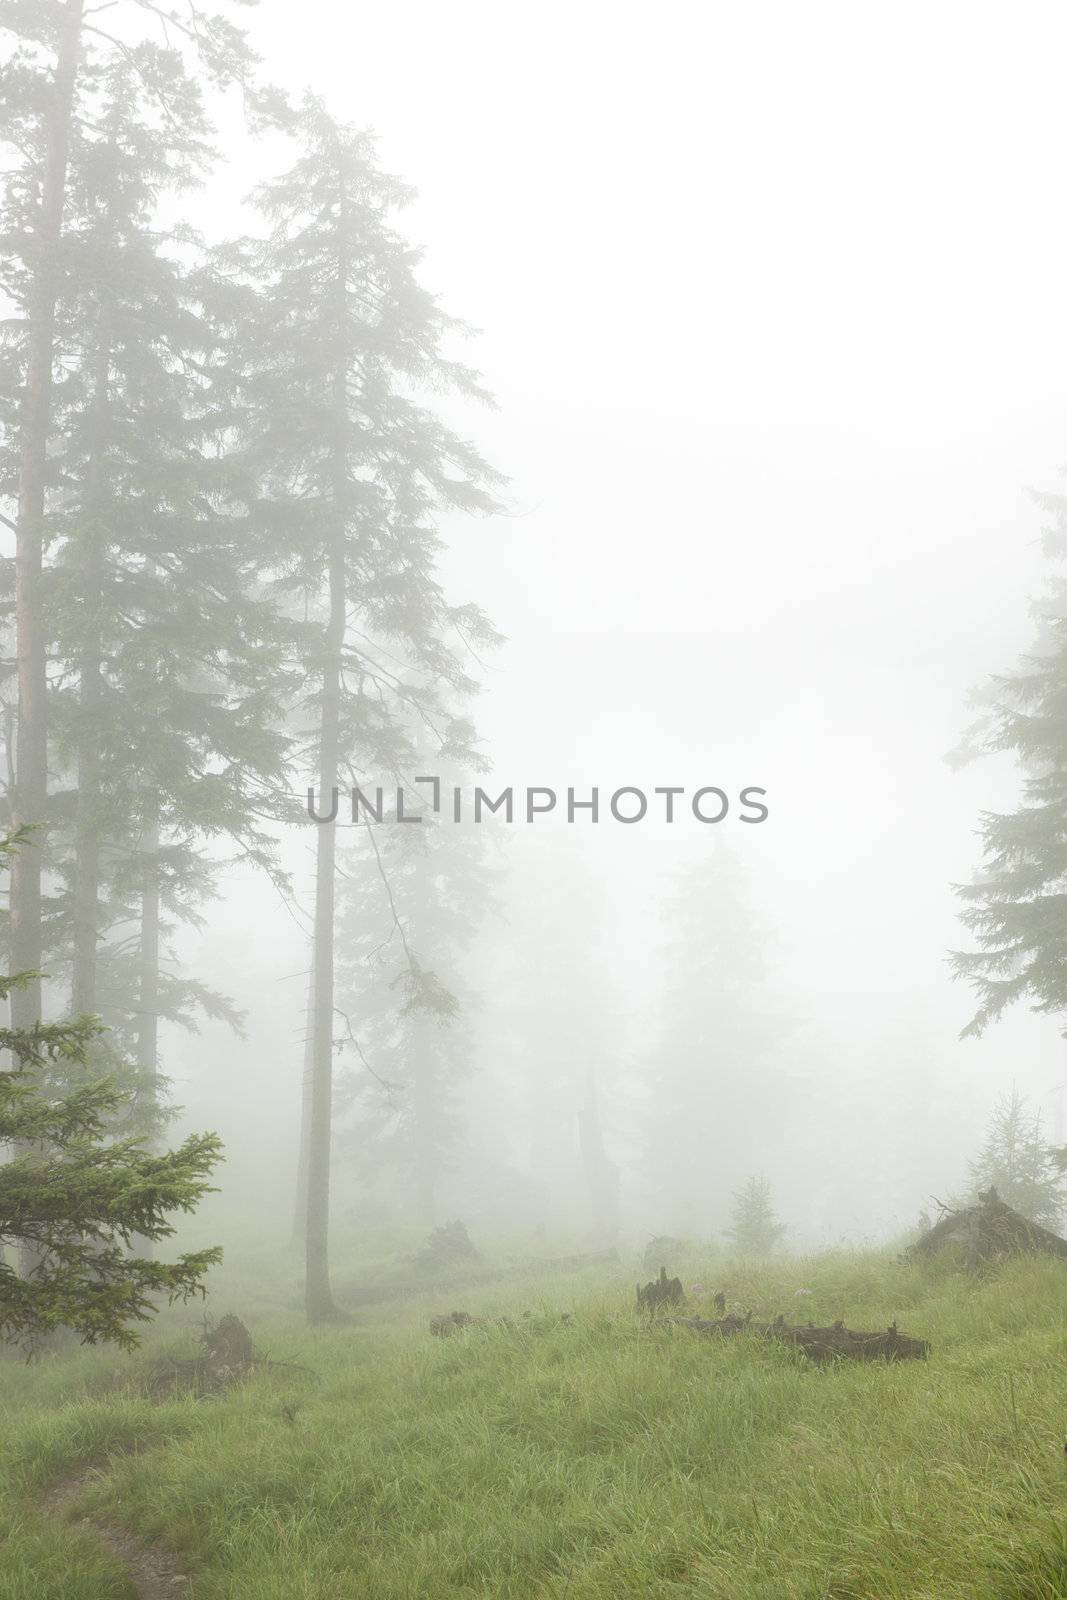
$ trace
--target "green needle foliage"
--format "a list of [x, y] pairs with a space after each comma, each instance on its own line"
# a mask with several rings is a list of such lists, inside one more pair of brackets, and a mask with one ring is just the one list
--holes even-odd
[[1061, 570], [1067, 553], [1067, 497], [1047, 496], [1041, 501], [1054, 520], [1044, 539], [1045, 554], [1062, 567], [1053, 575], [1046, 596], [1036, 608], [1038, 634], [1033, 651], [1009, 674], [993, 679], [981, 697], [988, 712], [970, 732], [957, 759], [969, 759], [978, 754], [1008, 752], [1023, 770], [1021, 803], [1012, 811], [983, 813], [978, 827], [984, 864], [973, 882], [956, 890], [965, 904], [960, 919], [973, 936], [976, 948], [951, 954], [955, 977], [966, 979], [977, 993], [978, 1007], [962, 1035], [978, 1036], [1012, 1004], [1027, 1000], [1036, 1011], [1057, 1015], [1067, 1013], [1067, 639], [1067, 580]]
[[[220, 1155], [220, 1140], [213, 1134], [192, 1135], [177, 1148], [159, 1155], [149, 1154], [133, 1140], [108, 1142], [106, 1129], [122, 1105], [123, 1095], [108, 1080], [87, 1084], [56, 1100], [36, 1081], [32, 1068], [52, 1064], [81, 1065], [98, 1026], [87, 1018], [24, 1030], [0, 1030], [0, 1045], [17, 1055], [17, 1070], [0, 1074], [0, 1140], [32, 1148], [0, 1169], [0, 1243], [32, 1246], [42, 1259], [25, 1278], [10, 1265], [0, 1262], [0, 1339], [33, 1347], [46, 1333], [65, 1327], [75, 1330], [84, 1342], [113, 1341], [128, 1348], [139, 1342], [132, 1324], [151, 1320], [161, 1294], [173, 1302], [201, 1292], [203, 1274], [222, 1257], [218, 1247], [184, 1254], [171, 1264], [130, 1255], [136, 1237], [160, 1242], [173, 1234], [170, 1213], [193, 1210], [208, 1188], [207, 1178]], [[0, 978], [0, 994], [5, 998], [20, 978]]]
[[[217, 254], [216, 271], [232, 280], [231, 323], [237, 468], [260, 490], [248, 530], [270, 572], [278, 602], [307, 617], [296, 661], [306, 688], [294, 713], [306, 726], [292, 748], [293, 763], [314, 776], [328, 815], [333, 791], [369, 771], [400, 774], [415, 756], [411, 725], [424, 725], [439, 758], [474, 767], [479, 763], [472, 726], [447, 708], [476, 689], [463, 658], [496, 640], [496, 634], [476, 606], [449, 604], [438, 578], [439, 519], [450, 512], [491, 513], [496, 476], [473, 447], [451, 431], [421, 397], [445, 393], [485, 400], [475, 373], [445, 355], [446, 343], [461, 330], [417, 281], [417, 255], [392, 226], [394, 215], [410, 197], [405, 187], [377, 169], [370, 137], [333, 120], [318, 101], [309, 97], [292, 123], [299, 154], [288, 172], [259, 190], [255, 203], [271, 229], [266, 239], [242, 242]], [[312, 1321], [335, 1315], [328, 1277], [328, 1225], [334, 1049], [335, 829], [317, 830], [306, 1139], [307, 1307]]]
[[1064, 1212], [1065, 1202], [1058, 1153], [1049, 1147], [1043, 1136], [1040, 1116], [1029, 1112], [1023, 1097], [1014, 1090], [998, 1103], [990, 1120], [983, 1145], [971, 1168], [971, 1203], [982, 1191], [995, 1188], [1000, 1198], [1027, 1219], [1047, 1228], [1056, 1229]]
[[[138, 1342], [134, 1325], [152, 1319], [160, 1295], [173, 1302], [201, 1292], [204, 1273], [222, 1257], [217, 1247], [186, 1254], [169, 1264], [132, 1254], [137, 1240], [159, 1242], [173, 1235], [172, 1212], [191, 1212], [209, 1188], [208, 1178], [222, 1151], [214, 1134], [193, 1134], [175, 1149], [154, 1155], [134, 1139], [110, 1139], [108, 1132], [130, 1096], [108, 1079], [71, 1084], [75, 1069], [86, 1067], [89, 1048], [101, 1029], [96, 1018], [84, 1018], [0, 1029], [0, 1049], [9, 1055], [14, 1067], [0, 1074], [0, 1143], [11, 1144], [20, 1154], [0, 1168], [0, 1339], [30, 1348], [58, 1328], [74, 1329], [87, 1344], [107, 1340], [129, 1348]], [[27, 1252], [36, 1263], [23, 1277], [2, 1257], [8, 1247]], [[0, 977], [0, 1001], [37, 976], [26, 973]], [[0, 844], [0, 854], [9, 855], [19, 840], [10, 837]]]
[[786, 1230], [784, 1225], [779, 1223], [773, 1208], [770, 1184], [764, 1177], [750, 1177], [734, 1197], [731, 1222], [726, 1234], [736, 1249], [746, 1254], [761, 1256], [769, 1254], [780, 1241]]

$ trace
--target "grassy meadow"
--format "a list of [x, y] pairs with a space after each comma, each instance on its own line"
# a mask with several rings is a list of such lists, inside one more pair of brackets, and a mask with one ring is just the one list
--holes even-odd
[[[1067, 1596], [1067, 1275], [1058, 1262], [1022, 1261], [986, 1277], [900, 1263], [890, 1254], [837, 1254], [760, 1262], [696, 1256], [682, 1265], [683, 1281], [707, 1286], [690, 1304], [709, 1315], [716, 1288], [762, 1315], [880, 1328], [892, 1321], [933, 1343], [929, 1362], [813, 1367], [801, 1356], [747, 1336], [719, 1343], [638, 1319], [633, 1310], [637, 1260], [561, 1274], [519, 1268], [356, 1309], [349, 1324], [310, 1332], [300, 1321], [295, 1270], [267, 1256], [220, 1269], [207, 1310], [243, 1316], [260, 1352], [280, 1362], [217, 1394], [153, 1394], [149, 1378], [162, 1358], [191, 1356], [203, 1312], [191, 1306], [164, 1314], [136, 1355], [67, 1347], [27, 1364], [9, 1354], [0, 1364], [0, 1594], [7, 1600], [120, 1600], [136, 1591], [78, 1514], [110, 1519], [179, 1553], [197, 1600], [450, 1600], [473, 1596], [539, 1600], [699, 1597], [703, 1600], [1049, 1600]], [[458, 1307], [488, 1318], [507, 1313], [517, 1326], [477, 1325], [443, 1341], [428, 1336], [428, 1316]], [[99, 1469], [68, 1514], [42, 1510], [48, 1485], [87, 1464]], [[383, 1278], [384, 1256], [372, 1270], [354, 1259], [338, 1270], [338, 1285]]]

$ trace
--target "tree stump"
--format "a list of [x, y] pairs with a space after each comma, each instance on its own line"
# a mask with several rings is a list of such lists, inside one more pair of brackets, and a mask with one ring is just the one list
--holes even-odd
[[684, 1292], [681, 1280], [677, 1277], [668, 1279], [666, 1267], [661, 1265], [658, 1279], [651, 1281], [643, 1286], [637, 1285], [637, 1302], [640, 1309], [655, 1311], [665, 1307], [681, 1305], [684, 1301]]

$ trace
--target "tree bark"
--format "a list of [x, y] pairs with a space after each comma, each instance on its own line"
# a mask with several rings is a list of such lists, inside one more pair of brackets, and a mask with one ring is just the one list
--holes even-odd
[[308, 973], [307, 1006], [305, 1016], [305, 1029], [303, 1075], [301, 1087], [300, 1129], [294, 1208], [292, 1247], [299, 1250], [306, 1240], [311, 1098], [314, 1053], [314, 988], [313, 970]]
[[[159, 1102], [158, 1077], [158, 1040], [160, 925], [159, 827], [158, 811], [151, 799], [143, 827], [141, 845], [142, 865], [141, 918], [138, 960], [138, 986], [135, 1055], [138, 1095], [147, 1103], [153, 1129]], [[154, 1253], [154, 1241], [138, 1234], [131, 1244], [136, 1256], [151, 1258]]]
[[158, 815], [153, 808], [145, 820], [141, 846], [142, 863], [142, 894], [139, 960], [138, 1007], [135, 1056], [139, 1077], [154, 1105], [158, 1095], [158, 1025], [160, 926], [159, 829]]
[[100, 750], [100, 713], [103, 686], [100, 617], [103, 584], [101, 534], [104, 440], [109, 402], [111, 350], [107, 334], [102, 328], [94, 378], [92, 457], [87, 475], [84, 499], [84, 525], [81, 535], [84, 551], [80, 600], [86, 612], [86, 625], [79, 657], [79, 714], [73, 908], [72, 1012], [75, 1016], [97, 1013], [98, 906], [100, 882], [100, 821], [102, 766]]
[[430, 1229], [436, 1225], [438, 1174], [440, 1156], [433, 1040], [434, 1020], [416, 1017], [413, 1032], [412, 1110], [414, 1119], [414, 1148], [416, 1172], [416, 1205], [420, 1225]]
[[[83, 0], [68, 0], [62, 13], [46, 129], [46, 150], [40, 202], [35, 221], [28, 310], [29, 336], [25, 382], [19, 417], [19, 482], [16, 545], [16, 618], [19, 715], [13, 819], [16, 826], [45, 825], [47, 798], [47, 688], [46, 645], [41, 597], [48, 443], [51, 424], [56, 305], [61, 278], [60, 253], [74, 95], [80, 49]], [[14, 971], [40, 972], [43, 950], [41, 915], [42, 834], [14, 854], [10, 892], [12, 960]], [[33, 1027], [41, 1018], [41, 984], [37, 978], [11, 995], [11, 1018], [14, 1028]]]
[[[329, 1226], [333, 1067], [335, 873], [336, 835], [333, 821], [317, 826], [315, 903], [312, 973], [311, 1059], [307, 1173], [306, 1240], [306, 1313], [311, 1324], [336, 1316], [329, 1278]], [[319, 774], [320, 809], [331, 810], [331, 795], [338, 782], [340, 706], [340, 662], [345, 630], [345, 553], [343, 525], [338, 527], [328, 560], [329, 618], [325, 632], [320, 727]]]
[[[311, 1049], [307, 1157], [305, 1288], [306, 1315], [312, 1324], [339, 1317], [329, 1279], [329, 1229], [332, 1139], [336, 820], [317, 825], [315, 906], [313, 936]], [[323, 643], [319, 755], [319, 814], [330, 814], [340, 768], [341, 664], [347, 624], [348, 400], [348, 264], [346, 252], [347, 202], [343, 177], [339, 174], [339, 236], [334, 282], [336, 326], [335, 359], [332, 376], [331, 486], [334, 518], [332, 536], [327, 555], [328, 614]]]

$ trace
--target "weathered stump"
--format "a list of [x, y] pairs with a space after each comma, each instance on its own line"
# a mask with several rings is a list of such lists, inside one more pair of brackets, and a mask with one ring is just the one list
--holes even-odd
[[676, 1277], [668, 1280], [666, 1266], [661, 1266], [658, 1279], [654, 1280], [643, 1286], [637, 1285], [637, 1302], [640, 1309], [655, 1311], [668, 1306], [681, 1305], [684, 1301], [684, 1292], [681, 1280]]

